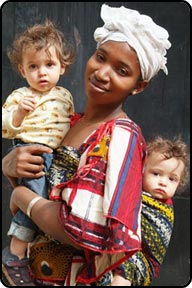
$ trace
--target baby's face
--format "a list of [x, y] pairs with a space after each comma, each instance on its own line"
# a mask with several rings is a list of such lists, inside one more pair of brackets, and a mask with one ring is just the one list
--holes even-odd
[[47, 48], [42, 48], [41, 50], [37, 50], [32, 47], [25, 49], [22, 59], [22, 64], [18, 67], [22, 75], [27, 81], [30, 87], [38, 91], [43, 92], [51, 90], [55, 86], [59, 80], [60, 76], [64, 73], [65, 69], [61, 64], [56, 53], [56, 50], [54, 46], [51, 46]]
[[152, 152], [147, 158], [146, 166], [144, 171], [143, 180], [143, 190], [150, 193], [154, 197], [158, 199], [167, 199], [173, 197], [180, 182], [184, 168], [184, 163], [180, 160], [176, 158], [165, 159], [161, 153], [156, 152]]

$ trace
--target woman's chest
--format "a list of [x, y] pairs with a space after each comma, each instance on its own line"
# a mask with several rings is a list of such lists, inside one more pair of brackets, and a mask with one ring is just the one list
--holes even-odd
[[74, 148], [78, 149], [86, 140], [98, 127], [95, 125], [88, 126], [82, 125], [78, 123], [70, 129], [66, 135], [62, 143], [62, 145], [74, 147]]

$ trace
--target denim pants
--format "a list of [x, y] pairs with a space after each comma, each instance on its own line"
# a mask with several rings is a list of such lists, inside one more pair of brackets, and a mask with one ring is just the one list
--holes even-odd
[[[23, 241], [29, 242], [33, 241], [36, 235], [40, 232], [39, 229], [27, 215], [20, 210], [19, 209], [12, 219], [12, 221], [9, 230], [7, 234], [9, 236], [14, 236]], [[18, 184], [21, 185], [25, 186], [36, 193], [44, 198], [48, 199], [48, 188], [46, 176], [46, 172], [48, 171], [50, 167], [52, 162], [53, 156], [52, 154], [44, 153], [42, 155], [44, 162], [44, 170], [45, 174], [44, 176], [37, 179], [21, 178], [18, 179]], [[28, 145], [30, 144], [16, 144], [14, 147]]]

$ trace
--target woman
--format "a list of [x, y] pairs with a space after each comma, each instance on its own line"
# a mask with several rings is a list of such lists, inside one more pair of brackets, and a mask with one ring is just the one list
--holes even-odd
[[[112, 8], [106, 5], [102, 5], [101, 16], [105, 23], [103, 27], [97, 28], [94, 35], [98, 45], [97, 49], [87, 63], [85, 73], [85, 86], [87, 101], [84, 114], [74, 119], [70, 130], [64, 138], [62, 145], [65, 149], [79, 155], [79, 162], [72, 178], [53, 188], [50, 197], [61, 201], [55, 202], [39, 198], [30, 190], [21, 186], [17, 186], [12, 193], [10, 206], [13, 214], [20, 209], [29, 216], [43, 232], [64, 243], [72, 245], [85, 253], [84, 262], [78, 274], [73, 277], [67, 277], [65, 285], [72, 286], [76, 283], [87, 284], [95, 282], [108, 271], [115, 268], [141, 248], [140, 233], [140, 220], [142, 173], [145, 161], [145, 143], [139, 126], [131, 120], [123, 110], [123, 104], [129, 95], [134, 95], [143, 91], [153, 76], [162, 68], [167, 75], [166, 62], [166, 49], [170, 48], [167, 31], [155, 24], [151, 18], [140, 14], [136, 11], [124, 8]], [[40, 146], [20, 147], [15, 151], [11, 151], [3, 160], [3, 171], [14, 186], [16, 177], [41, 177], [43, 165], [40, 155], [45, 152], [52, 153], [49, 148]], [[4, 267], [8, 269], [6, 260], [3, 260]], [[112, 286], [116, 286], [115, 277]], [[125, 285], [129, 284], [125, 278]], [[15, 168], [11, 164], [15, 162]], [[55, 197], [55, 191], [59, 192]], [[10, 255], [14, 254], [12, 249]]]

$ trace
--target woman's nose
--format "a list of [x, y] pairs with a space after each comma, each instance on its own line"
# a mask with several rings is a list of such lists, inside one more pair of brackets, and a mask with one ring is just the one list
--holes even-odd
[[100, 66], [97, 70], [96, 69], [95, 76], [98, 81], [108, 81], [110, 77], [110, 66], [108, 65], [104, 65]]

